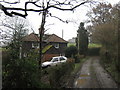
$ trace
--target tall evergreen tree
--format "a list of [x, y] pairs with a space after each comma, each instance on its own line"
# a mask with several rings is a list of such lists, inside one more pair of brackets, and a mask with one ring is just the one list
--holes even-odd
[[77, 37], [77, 44], [76, 44], [78, 48], [79, 54], [87, 55], [85, 54], [87, 54], [88, 44], [88, 35], [87, 31], [84, 27], [84, 23], [82, 22], [81, 21], [79, 28], [77, 32], [78, 32]]

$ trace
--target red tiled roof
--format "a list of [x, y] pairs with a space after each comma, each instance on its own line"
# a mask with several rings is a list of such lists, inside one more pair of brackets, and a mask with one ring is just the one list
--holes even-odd
[[39, 36], [38, 38], [37, 34], [32, 33], [28, 35], [23, 38], [22, 41], [39, 41]]
[[[60, 37], [54, 34], [50, 35], [49, 33], [49, 35], [45, 34], [43, 38], [44, 41], [47, 42], [56, 42], [69, 43]], [[33, 33], [32, 33], [28, 35], [23, 38], [22, 41], [39, 41], [39, 38], [37, 34]]]
[[58, 42], [67, 43], [67, 41], [66, 41], [60, 37], [54, 34], [50, 35], [46, 40], [48, 42]]

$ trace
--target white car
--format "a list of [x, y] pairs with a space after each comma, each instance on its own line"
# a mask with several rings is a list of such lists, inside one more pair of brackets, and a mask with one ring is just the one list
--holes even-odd
[[43, 68], [56, 65], [60, 63], [63, 63], [67, 61], [67, 58], [64, 56], [56, 56], [58, 57], [53, 57], [51, 61], [47, 61], [42, 63], [42, 68]]

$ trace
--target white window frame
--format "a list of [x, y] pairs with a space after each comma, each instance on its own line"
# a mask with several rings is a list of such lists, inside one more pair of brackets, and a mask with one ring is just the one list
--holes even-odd
[[33, 41], [32, 44], [32, 48], [34, 48], [35, 47]]
[[55, 46], [55, 48], [59, 48], [59, 43], [57, 43], [53, 46]]
[[36, 43], [32, 42], [32, 48], [39, 48], [39, 43]]
[[37, 47], [38, 49], [39, 47], [39, 42]]

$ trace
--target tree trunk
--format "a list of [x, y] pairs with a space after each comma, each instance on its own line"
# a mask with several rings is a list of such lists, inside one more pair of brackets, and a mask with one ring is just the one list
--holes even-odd
[[41, 77], [41, 67], [42, 55], [42, 38], [44, 34], [44, 28], [46, 16], [46, 11], [43, 11], [42, 16], [42, 20], [41, 25], [39, 29], [39, 36], [40, 34], [39, 41], [39, 63], [40, 75], [40, 79]]

